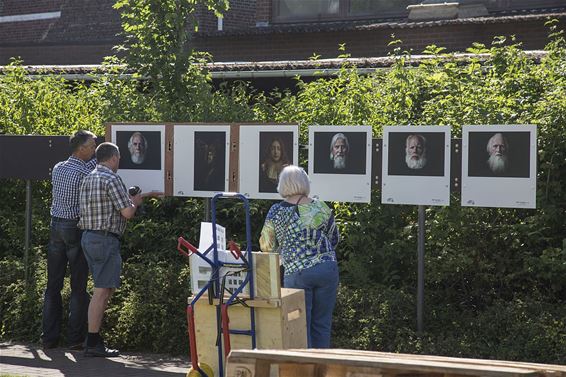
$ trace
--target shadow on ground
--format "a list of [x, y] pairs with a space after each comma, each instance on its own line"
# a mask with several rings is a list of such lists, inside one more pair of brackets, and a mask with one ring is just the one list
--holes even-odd
[[112, 377], [116, 376], [133, 377], [185, 377], [190, 365], [189, 361], [160, 355], [146, 354], [126, 354], [113, 358], [96, 358], [84, 357], [82, 351], [72, 351], [62, 348], [43, 350], [36, 344], [22, 344], [4, 342], [0, 344], [0, 374], [35, 377], [35, 376], [59, 376]]

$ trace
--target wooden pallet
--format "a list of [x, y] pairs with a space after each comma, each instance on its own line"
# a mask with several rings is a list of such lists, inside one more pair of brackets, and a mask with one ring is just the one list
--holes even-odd
[[461, 377], [465, 376], [500, 377], [525, 377], [529, 376], [552, 377], [566, 377], [566, 366], [517, 362], [493, 360], [472, 359], [432, 356], [336, 349], [319, 350], [309, 349], [306, 350], [232, 350], [227, 360], [226, 369], [226, 377], [389, 377], [411, 377], [415, 376], [440, 377]]
[[[307, 346], [305, 302], [303, 290], [281, 288], [280, 299], [259, 299], [246, 301], [246, 305], [255, 307], [256, 338], [257, 340], [256, 347], [260, 349], [287, 349]], [[199, 361], [208, 365], [214, 370], [214, 376], [219, 376], [218, 363], [216, 308], [219, 300], [213, 300], [213, 305], [209, 305], [207, 298], [201, 298], [195, 305], [195, 321], [197, 350]], [[231, 329], [250, 329], [250, 310], [246, 307], [238, 304], [230, 307], [228, 311]], [[231, 347], [239, 349], [251, 349], [251, 336], [231, 334]]]

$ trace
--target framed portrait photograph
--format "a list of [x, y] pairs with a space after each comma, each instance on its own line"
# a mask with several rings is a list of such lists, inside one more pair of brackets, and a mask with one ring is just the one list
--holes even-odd
[[174, 125], [173, 174], [173, 196], [212, 197], [215, 193], [228, 191], [230, 130], [230, 125]]
[[309, 131], [309, 164], [308, 171], [311, 182], [311, 195], [317, 196], [322, 200], [369, 203], [371, 198], [371, 171], [372, 131], [370, 126], [310, 126]]
[[463, 144], [462, 157], [462, 206], [494, 207], [511, 208], [536, 208], [536, 125], [465, 125], [462, 130]]
[[298, 125], [250, 125], [242, 124], [239, 130], [239, 191], [247, 197], [261, 199], [272, 199], [277, 200], [281, 198], [277, 191], [278, 177], [283, 168], [288, 165], [296, 165], [298, 161]]
[[121, 154], [118, 173], [127, 187], [134, 186], [139, 186], [143, 192], [157, 191], [164, 192], [165, 188], [165, 125], [155, 124], [113, 124], [109, 126], [111, 130], [110, 140], [118, 146]]
[[450, 199], [450, 151], [451, 135], [449, 126], [386, 126], [383, 130], [382, 187], [382, 203], [389, 204], [438, 205], [449, 205]]

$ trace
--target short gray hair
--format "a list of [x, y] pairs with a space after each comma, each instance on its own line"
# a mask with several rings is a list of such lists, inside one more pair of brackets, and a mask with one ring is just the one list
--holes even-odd
[[79, 130], [72, 135], [69, 140], [69, 144], [71, 148], [72, 153], [74, 153], [78, 151], [80, 147], [84, 145], [90, 139], [96, 139], [96, 135], [93, 133], [89, 131], [83, 130]]
[[100, 162], [104, 162], [109, 160], [114, 156], [120, 156], [119, 148], [116, 144], [109, 142], [102, 142], [96, 149], [96, 159]]
[[310, 183], [308, 175], [303, 168], [294, 165], [290, 165], [285, 167], [280, 174], [277, 189], [280, 195], [285, 198], [295, 195], [303, 195], [308, 196], [310, 193]]

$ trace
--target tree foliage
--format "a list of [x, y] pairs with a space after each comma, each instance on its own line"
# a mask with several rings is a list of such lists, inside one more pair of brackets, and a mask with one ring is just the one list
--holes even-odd
[[[301, 125], [301, 143], [306, 143], [308, 124], [369, 124], [378, 138], [384, 125], [452, 125], [454, 137], [459, 137], [462, 124], [537, 124], [538, 136], [537, 210], [459, 207], [459, 197], [453, 197], [451, 206], [426, 208], [425, 332], [420, 338], [415, 331], [417, 214], [415, 207], [381, 205], [378, 191], [372, 193], [372, 204], [333, 203], [342, 237], [338, 250], [341, 270], [341, 285], [334, 323], [333, 342], [336, 347], [565, 363], [566, 335], [566, 239], [565, 235], [566, 201], [566, 45], [562, 33], [552, 22], [546, 54], [539, 62], [528, 58], [513, 38], [496, 38], [491, 46], [473, 45], [469, 51], [488, 55], [462, 65], [439, 47], [431, 46], [425, 51], [432, 58], [417, 67], [408, 67], [409, 56], [397, 41], [393, 45], [393, 67], [362, 76], [353, 67], [344, 66], [335, 78], [322, 78], [309, 83], [298, 80], [298, 93], [260, 93], [247, 84], [225, 85], [215, 91], [195, 64], [187, 67], [194, 80], [184, 82], [181, 90], [147, 81], [121, 80], [122, 71], [108, 71], [89, 85], [66, 82], [54, 76], [32, 81], [16, 62], [0, 80], [0, 124], [5, 134], [68, 134], [82, 127], [101, 133], [103, 122], [165, 120], [296, 122]], [[178, 235], [194, 241], [204, 212], [203, 201], [190, 198], [167, 198], [146, 203], [147, 214], [130, 222], [123, 245], [124, 273], [122, 287], [113, 299], [106, 319], [112, 343], [126, 348], [184, 353], [187, 343], [183, 310], [190, 289], [187, 264], [174, 250]], [[3, 180], [1, 187], [0, 227], [1, 338], [36, 340], [39, 334], [42, 290], [45, 285], [45, 260], [51, 186], [46, 182], [34, 184], [34, 234], [30, 285], [23, 282], [22, 260], [24, 197], [23, 183], [16, 180]], [[244, 242], [243, 206], [223, 204], [218, 208], [219, 223], [226, 226], [231, 238]], [[270, 201], [252, 201], [251, 209], [254, 250]], [[150, 73], [132, 63], [141, 76]], [[69, 289], [66, 285], [64, 300], [68, 301]]]
[[[210, 56], [195, 51], [192, 43], [193, 33], [199, 29], [195, 15], [199, 9], [206, 8], [219, 16], [228, 9], [229, 0], [118, 0], [114, 7], [120, 11], [125, 42], [118, 50], [126, 52], [126, 61], [135, 72], [148, 80], [147, 90], [156, 93], [160, 98], [158, 111], [164, 117], [160, 120], [197, 120], [205, 108], [193, 108], [208, 88], [205, 84], [208, 77], [202, 74], [202, 63], [210, 60]], [[194, 118], [187, 119], [186, 114], [194, 114]]]

